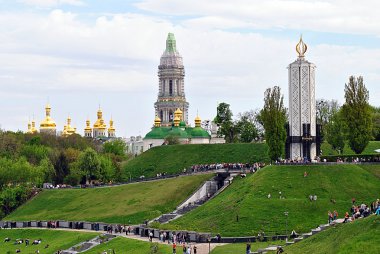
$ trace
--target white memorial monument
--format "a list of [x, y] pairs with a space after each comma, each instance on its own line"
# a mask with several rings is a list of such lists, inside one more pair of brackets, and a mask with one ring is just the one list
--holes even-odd
[[320, 126], [317, 126], [316, 121], [315, 83], [315, 70], [316, 66], [306, 60], [304, 55], [307, 50], [307, 45], [302, 41], [302, 35], [296, 47], [296, 50], [299, 58], [288, 66], [289, 84], [289, 122], [287, 128], [286, 155], [287, 158], [293, 160], [313, 160], [316, 156], [320, 154]]

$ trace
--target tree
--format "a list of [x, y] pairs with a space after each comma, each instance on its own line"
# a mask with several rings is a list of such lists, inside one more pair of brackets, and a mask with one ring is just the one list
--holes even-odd
[[219, 136], [220, 136], [224, 135], [226, 142], [230, 143], [234, 142], [236, 131], [235, 125], [234, 124], [232, 120], [232, 116], [233, 116], [232, 112], [230, 109], [230, 105], [226, 103], [222, 102], [222, 103], [218, 104], [217, 110], [217, 114], [214, 120], [214, 122], [220, 126], [220, 128], [218, 131]]
[[372, 113], [373, 124], [373, 128], [372, 135], [374, 139], [375, 140], [380, 141], [380, 107], [372, 107], [373, 115]]
[[368, 144], [371, 138], [372, 130], [372, 119], [371, 110], [370, 106], [368, 102], [369, 98], [369, 93], [364, 84], [362, 75], [356, 78], [352, 75], [349, 79], [349, 83], [345, 85], [345, 102], [342, 108], [343, 117], [346, 123], [347, 127], [347, 137], [350, 148], [357, 154], [360, 154], [365, 148]]
[[328, 143], [333, 147], [331, 148], [335, 150], [339, 153], [343, 152], [343, 151], [345, 144], [345, 132], [346, 128], [344, 120], [342, 118], [342, 113], [341, 111], [337, 111], [329, 118], [329, 122], [328, 122], [325, 127], [326, 133], [326, 139]]
[[98, 179], [100, 171], [101, 163], [96, 152], [96, 151], [91, 148], [87, 148], [81, 155], [79, 158], [79, 167], [82, 172], [82, 174], [84, 177], [85, 182], [91, 182], [91, 180], [95, 180]]
[[179, 137], [175, 135], [169, 134], [165, 139], [165, 143], [168, 145], [175, 145], [180, 144]]
[[260, 118], [263, 124], [265, 131], [265, 138], [267, 143], [269, 147], [269, 155], [272, 160], [276, 160], [280, 158], [284, 152], [285, 143], [286, 139], [286, 131], [285, 127], [286, 119], [286, 110], [283, 104], [283, 97], [281, 94], [281, 90], [277, 85], [272, 88], [267, 89], [264, 95], [264, 106], [260, 113]]
[[252, 111], [246, 111], [248, 112], [240, 113], [238, 115], [238, 119], [235, 124], [236, 128], [237, 129], [239, 134], [238, 137], [239, 141], [243, 143], [248, 143], [252, 142], [256, 137], [257, 139], [258, 133], [255, 124], [255, 116]]
[[55, 174], [53, 178], [54, 183], [57, 184], [62, 184], [64, 180], [64, 179], [70, 172], [69, 168], [69, 164], [65, 153], [63, 152], [64, 151], [60, 152], [58, 156], [55, 160], [54, 165]]
[[103, 147], [103, 152], [106, 153], [111, 153], [115, 155], [121, 156], [125, 156], [126, 154], [126, 144], [123, 140], [119, 139], [114, 140], [110, 141], [109, 141], [104, 144]]

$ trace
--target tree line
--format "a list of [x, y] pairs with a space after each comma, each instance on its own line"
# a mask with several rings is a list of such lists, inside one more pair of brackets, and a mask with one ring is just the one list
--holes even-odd
[[97, 140], [85, 138], [75, 134], [68, 137], [60, 137], [49, 135], [37, 134], [33, 135], [20, 132], [0, 131], [0, 218], [8, 214], [25, 201], [36, 193], [43, 183], [50, 183], [54, 185], [73, 185], [95, 183], [119, 182], [123, 180], [123, 177], [121, 164], [129, 158], [126, 154], [126, 145], [123, 141], [118, 139], [103, 143]]
[[[335, 100], [330, 100], [320, 99], [316, 101], [317, 119], [317, 123], [322, 125], [322, 136], [323, 140], [329, 143], [333, 149], [341, 154], [346, 144], [357, 154], [362, 153], [370, 140], [380, 140], [380, 107], [374, 107], [369, 104], [369, 92], [364, 83], [363, 77], [350, 76], [348, 83], [345, 84], [344, 91], [345, 102], [342, 106]], [[286, 138], [287, 108], [284, 105], [281, 90], [277, 85], [272, 88], [268, 88], [264, 94], [264, 107], [260, 110], [253, 110], [238, 114], [238, 118], [234, 121], [232, 119], [233, 114], [230, 109], [230, 105], [224, 102], [219, 104], [217, 108], [217, 114], [214, 121], [219, 127], [219, 135], [224, 136], [227, 143], [238, 142], [253, 142], [264, 138], [269, 147], [270, 158], [275, 161], [281, 158], [283, 158]]]

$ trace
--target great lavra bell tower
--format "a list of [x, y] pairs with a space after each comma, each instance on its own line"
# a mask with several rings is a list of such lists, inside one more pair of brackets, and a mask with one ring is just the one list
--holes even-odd
[[181, 121], [188, 123], [188, 111], [189, 103], [186, 101], [184, 87], [184, 80], [185, 74], [182, 57], [176, 49], [176, 41], [173, 33], [169, 33], [166, 42], [166, 49], [162, 55], [160, 60], [160, 64], [158, 68], [159, 86], [158, 98], [156, 103], [154, 104], [156, 116], [160, 118], [161, 122], [161, 126], [171, 126], [174, 119], [174, 112], [179, 108], [183, 113]]

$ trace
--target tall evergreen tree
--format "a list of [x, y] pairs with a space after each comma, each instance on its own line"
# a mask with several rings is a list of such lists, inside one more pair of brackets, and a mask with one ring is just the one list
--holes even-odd
[[276, 160], [283, 156], [286, 138], [286, 132], [285, 128], [286, 118], [286, 110], [283, 103], [283, 95], [281, 95], [281, 90], [277, 85], [272, 88], [268, 88], [264, 95], [264, 106], [260, 113], [260, 120], [262, 121], [265, 131], [265, 138], [267, 143], [269, 147], [269, 155], [272, 160]]
[[371, 138], [372, 130], [372, 117], [371, 110], [370, 106], [368, 102], [369, 98], [369, 93], [364, 84], [362, 75], [356, 78], [352, 75], [349, 79], [349, 83], [345, 85], [345, 103], [342, 108], [342, 112], [347, 126], [347, 137], [350, 147], [356, 154], [360, 154], [365, 148], [368, 144]]

